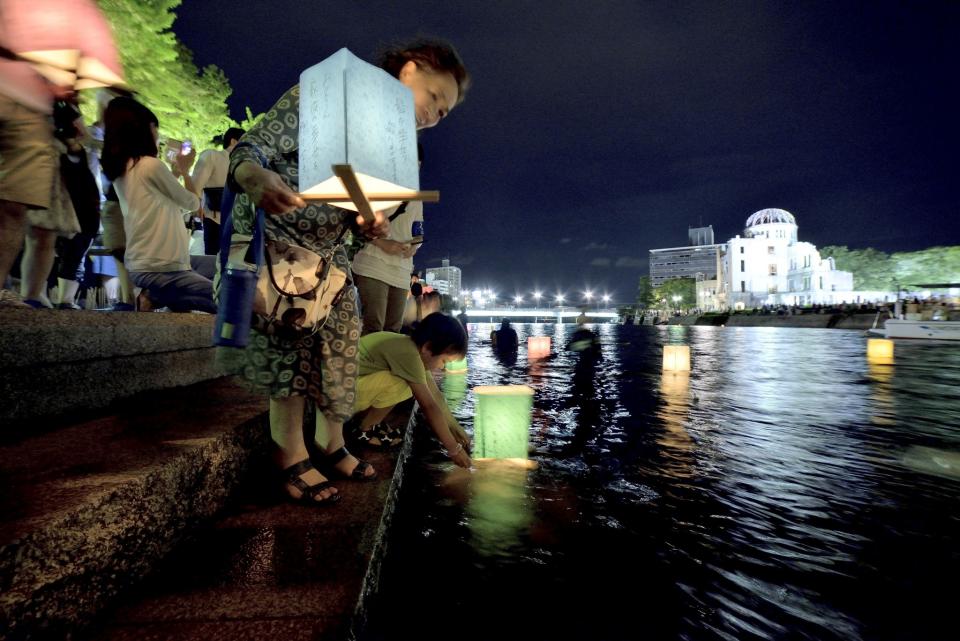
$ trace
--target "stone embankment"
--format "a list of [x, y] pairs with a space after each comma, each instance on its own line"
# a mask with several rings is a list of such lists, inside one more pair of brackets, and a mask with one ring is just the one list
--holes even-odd
[[866, 330], [873, 326], [876, 319], [876, 313], [862, 314], [803, 314], [799, 315], [753, 314], [723, 314], [698, 316], [692, 315], [670, 317], [668, 325], [699, 326], [754, 327], [828, 328], [857, 330]]

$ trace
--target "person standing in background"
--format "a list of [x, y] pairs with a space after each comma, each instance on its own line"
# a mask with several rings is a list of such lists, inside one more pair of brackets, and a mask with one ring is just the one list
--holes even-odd
[[194, 192], [201, 200], [203, 229], [204, 251], [205, 255], [215, 255], [219, 253], [220, 245], [220, 203], [229, 168], [229, 155], [245, 132], [242, 128], [230, 127], [222, 136], [222, 150], [211, 149], [203, 151], [199, 156], [191, 174]]

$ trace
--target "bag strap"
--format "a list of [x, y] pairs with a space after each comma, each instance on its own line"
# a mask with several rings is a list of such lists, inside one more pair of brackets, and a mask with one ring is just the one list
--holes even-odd
[[403, 201], [394, 213], [389, 216], [388, 221], [392, 222], [395, 219], [406, 211], [409, 201]]
[[[221, 273], [226, 270], [234, 230], [233, 217], [233, 207], [236, 196], [228, 180], [224, 187], [221, 203], [221, 214], [222, 218], [220, 263]], [[258, 271], [264, 263], [265, 211], [261, 208], [256, 208], [252, 239], [244, 258], [245, 262], [255, 264]], [[240, 142], [235, 147], [246, 147], [251, 149], [255, 152], [262, 167], [268, 168], [268, 159], [251, 143]]]

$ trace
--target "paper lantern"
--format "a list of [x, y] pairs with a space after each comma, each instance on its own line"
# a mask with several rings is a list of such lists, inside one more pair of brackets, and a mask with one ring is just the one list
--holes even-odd
[[869, 363], [883, 365], [889, 365], [894, 363], [894, 342], [889, 339], [884, 339], [872, 338], [867, 340], [867, 358]]
[[551, 338], [548, 336], [532, 336], [528, 338], [528, 359], [544, 358], [550, 355], [551, 351]]
[[663, 349], [663, 363], [662, 367], [663, 371], [690, 371], [690, 350], [689, 346], [683, 345], [665, 345]]
[[398, 205], [404, 200], [436, 200], [436, 192], [419, 192], [419, 170], [415, 111], [412, 92], [398, 80], [385, 71], [358, 58], [344, 48], [300, 74], [299, 174], [301, 195], [304, 199], [327, 202], [365, 214], [364, 207], [342, 173], [334, 168], [349, 166], [366, 201], [373, 210], [384, 210]]
[[511, 458], [526, 459], [528, 455], [528, 446], [533, 396], [533, 389], [524, 385], [515, 386], [483, 386], [475, 388], [476, 406], [473, 455], [478, 458]]
[[31, 63], [37, 71], [59, 86], [81, 89], [106, 86], [124, 87], [122, 68], [109, 25], [94, 2], [90, 0], [2, 0], [2, 10], [6, 34], [6, 45], [22, 59]]
[[468, 368], [467, 363], [467, 358], [465, 357], [460, 360], [447, 362], [444, 367], [445, 374], [465, 374]]

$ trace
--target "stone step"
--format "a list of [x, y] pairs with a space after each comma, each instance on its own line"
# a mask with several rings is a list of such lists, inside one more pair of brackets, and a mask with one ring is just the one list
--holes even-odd
[[190, 314], [4, 309], [0, 310], [0, 353], [4, 354], [0, 368], [0, 421], [7, 423], [31, 422], [38, 418], [105, 407], [115, 400], [141, 391], [187, 385], [228, 374], [229, 368], [218, 362], [212, 345], [213, 317], [205, 314]]
[[221, 510], [248, 470], [251, 460], [263, 460], [269, 438], [265, 424], [266, 398], [228, 377], [176, 388], [146, 392], [118, 402], [105, 411], [76, 422], [61, 420], [58, 430], [4, 433], [0, 447], [0, 510], [4, 516], [0, 529], [0, 639], [61, 638], [86, 625], [121, 592], [154, 570], [186, 535]]
[[[100, 641], [119, 641], [151, 639], [206, 640], [245, 640], [278, 639], [323, 641], [353, 638], [366, 619], [366, 598], [376, 590], [389, 527], [402, 479], [403, 463], [411, 450], [412, 423], [408, 423], [404, 446], [397, 451], [355, 451], [379, 470], [378, 479], [366, 482], [334, 480], [343, 497], [339, 504], [322, 507], [300, 506], [276, 499], [277, 480], [266, 474], [253, 475], [219, 521], [199, 530], [189, 543], [181, 547], [159, 573], [129, 595], [92, 630], [87, 638]], [[390, 420], [396, 425], [410, 420], [412, 403], [396, 410]]]

